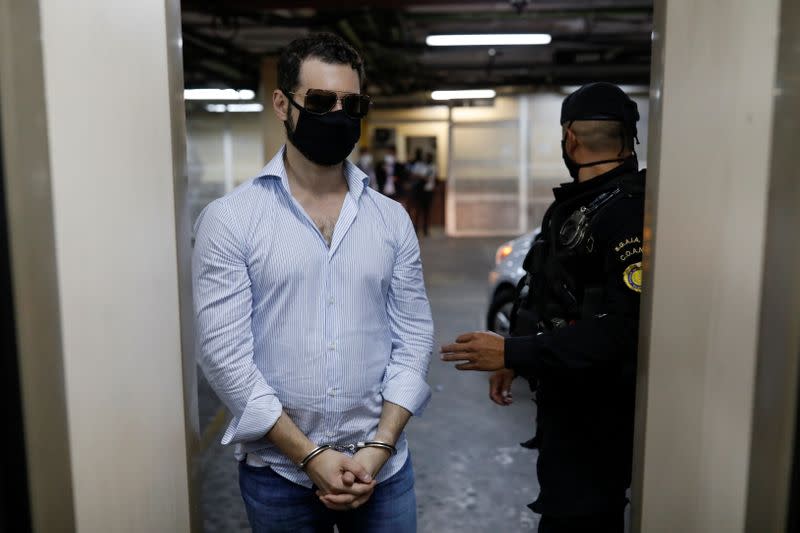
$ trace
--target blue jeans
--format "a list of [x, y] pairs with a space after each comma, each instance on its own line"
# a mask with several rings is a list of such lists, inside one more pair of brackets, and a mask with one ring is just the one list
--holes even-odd
[[377, 486], [368, 502], [353, 511], [333, 511], [325, 507], [315, 494], [316, 488], [310, 489], [286, 480], [268, 467], [260, 468], [250, 466], [243, 462], [239, 463], [239, 482], [249, 521], [254, 533], [332, 533], [335, 524], [340, 533], [416, 533], [416, 503], [413, 468], [410, 457], [400, 471]]

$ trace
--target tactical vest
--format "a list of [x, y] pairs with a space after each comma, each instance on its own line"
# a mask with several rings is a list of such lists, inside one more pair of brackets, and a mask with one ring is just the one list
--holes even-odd
[[643, 170], [637, 173], [623, 175], [611, 181], [600, 189], [594, 189], [561, 203], [556, 202], [548, 210], [543, 220], [542, 229], [525, 258], [523, 268], [526, 273], [517, 286], [517, 296], [511, 316], [511, 335], [516, 336], [527, 336], [564, 327], [578, 320], [594, 316], [600, 312], [600, 306], [605, 296], [605, 272], [599, 271], [593, 275], [577, 276], [567, 268], [567, 264], [595, 264], [596, 270], [602, 270], [597, 259], [597, 254], [604, 253], [595, 244], [593, 229], [603, 212], [610, 208], [622, 198], [641, 198], [644, 194]]

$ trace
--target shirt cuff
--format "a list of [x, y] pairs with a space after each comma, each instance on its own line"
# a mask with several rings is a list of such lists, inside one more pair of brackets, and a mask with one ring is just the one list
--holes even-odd
[[505, 339], [504, 350], [504, 364], [505, 368], [513, 370], [519, 375], [530, 375], [534, 373], [535, 353], [540, 344], [537, 336], [531, 336], [529, 337], [510, 337]]
[[409, 411], [415, 416], [420, 416], [431, 399], [431, 391], [429, 386], [423, 377], [413, 371], [405, 370], [397, 373], [391, 376], [383, 383], [382, 394], [383, 399], [390, 402], [398, 405]]
[[262, 381], [258, 381], [254, 386], [244, 410], [239, 417], [234, 417], [222, 438], [221, 443], [224, 445], [249, 442], [263, 438], [271, 429], [282, 413], [282, 405], [272, 390]]

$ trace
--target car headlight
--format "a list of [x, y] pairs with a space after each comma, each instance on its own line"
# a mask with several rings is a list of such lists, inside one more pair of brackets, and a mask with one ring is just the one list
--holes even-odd
[[500, 265], [513, 251], [513, 246], [510, 244], [505, 244], [498, 248], [495, 258], [497, 265]]

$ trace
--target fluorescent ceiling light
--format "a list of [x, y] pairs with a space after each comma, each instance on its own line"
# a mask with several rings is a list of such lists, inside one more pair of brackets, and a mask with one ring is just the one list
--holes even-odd
[[446, 90], [434, 91], [430, 94], [433, 100], [445, 100], [468, 99], [476, 99], [495, 98], [496, 92], [491, 89], [481, 89], [479, 90]]
[[231, 112], [259, 112], [263, 111], [263, 105], [259, 103], [250, 103], [246, 104], [210, 104], [205, 107], [207, 111], [216, 113]]
[[552, 39], [549, 34], [532, 33], [534, 34], [473, 34], [451, 35], [429, 35], [426, 39], [426, 44], [430, 46], [490, 46], [513, 45], [545, 45], [550, 43]]
[[250, 103], [246, 104], [227, 104], [227, 112], [259, 112], [263, 111], [263, 105], [259, 103]]
[[241, 90], [227, 89], [184, 89], [184, 100], [252, 100], [255, 96], [254, 91], [245, 89]]

